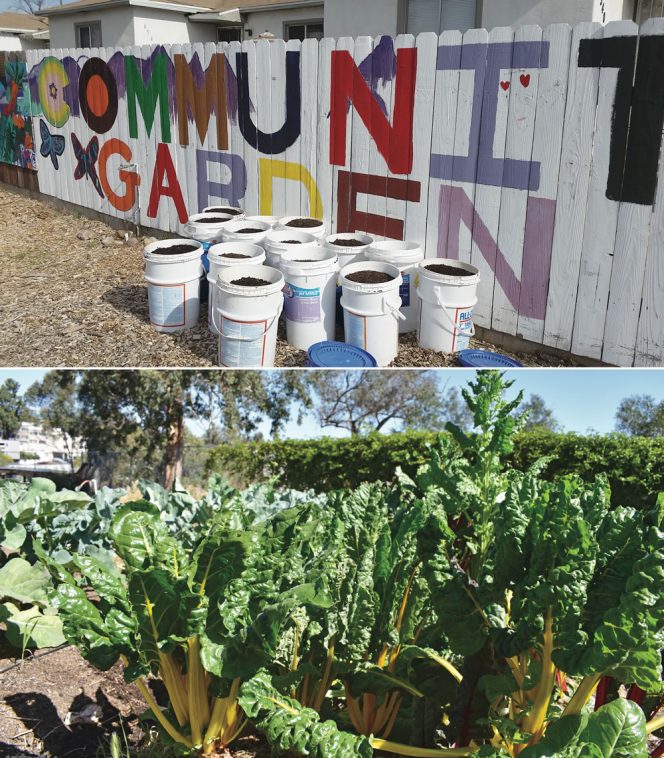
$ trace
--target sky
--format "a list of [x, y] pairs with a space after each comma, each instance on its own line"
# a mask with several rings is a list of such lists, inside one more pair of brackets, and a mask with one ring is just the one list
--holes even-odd
[[[602, 434], [613, 431], [615, 412], [621, 400], [627, 396], [645, 394], [652, 395], [657, 401], [664, 401], [664, 371], [655, 369], [603, 369], [520, 369], [506, 372], [508, 377], [515, 380], [514, 390], [523, 389], [526, 398], [533, 393], [541, 396], [565, 431], [583, 433], [593, 430]], [[307, 418], [300, 427], [293, 421], [288, 423], [282, 435], [286, 438], [311, 438], [323, 435], [340, 436], [341, 432], [331, 429], [321, 430], [313, 419]], [[47, 371], [35, 369], [0, 369], [0, 384], [10, 377], [18, 381], [23, 392], [34, 382], [40, 380]], [[439, 369], [436, 373], [443, 386], [460, 387], [467, 383], [474, 372], [461, 369]]]

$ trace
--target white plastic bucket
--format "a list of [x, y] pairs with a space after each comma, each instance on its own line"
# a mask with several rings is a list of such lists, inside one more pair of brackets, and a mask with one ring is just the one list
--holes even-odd
[[[280, 271], [271, 267], [243, 265], [227, 268], [220, 273], [217, 280], [216, 306], [213, 315], [219, 335], [219, 365], [226, 367], [244, 368], [273, 367], [275, 361], [278, 319], [283, 307], [283, 296], [284, 278]], [[233, 280], [250, 277], [269, 281], [266, 285], [253, 287], [233, 284]]]
[[[298, 216], [289, 216], [280, 218], [278, 224], [278, 228], [292, 230], [298, 232], [305, 232], [313, 235], [318, 239], [323, 240], [326, 234], [326, 228], [324, 222], [318, 219], [304, 215]], [[299, 226], [289, 226], [288, 223], [297, 219], [305, 219], [312, 222], [312, 226], [303, 227]], [[313, 223], [314, 221], [319, 222], [314, 227]]]
[[[369, 261], [361, 261], [347, 265], [341, 272], [342, 292], [341, 304], [344, 311], [345, 341], [370, 353], [375, 359], [379, 366], [386, 366], [394, 360], [398, 353], [399, 321], [404, 318], [400, 311], [401, 301], [399, 294], [402, 278], [398, 267], [388, 263]], [[365, 270], [384, 272], [393, 277], [389, 282], [373, 284], [354, 282], [347, 278], [349, 274]]]
[[256, 221], [268, 223], [273, 228], [278, 224], [279, 220], [278, 216], [260, 215], [255, 215], [251, 216], [246, 216], [246, 221]]
[[[215, 306], [217, 286], [216, 285], [219, 273], [230, 266], [262, 265], [265, 260], [265, 250], [260, 246], [244, 242], [226, 242], [213, 245], [208, 251], [208, 257], [210, 269], [207, 278], [209, 284], [208, 293], [208, 323], [211, 331], [215, 334], [219, 333], [215, 325], [219, 320], [218, 314], [213, 321], [213, 310]], [[247, 258], [239, 258], [227, 257], [228, 254], [238, 254], [248, 256]]]
[[[264, 247], [266, 251], [266, 264], [279, 269], [281, 257], [284, 253], [292, 251], [296, 253], [300, 252], [306, 249], [310, 250], [319, 248], [317, 240], [313, 235], [303, 232], [287, 230], [273, 230], [268, 233], [264, 240]], [[298, 240], [299, 242], [295, 244], [289, 243], [289, 240]]]
[[[238, 220], [234, 220], [225, 226], [222, 233], [224, 241], [236, 241], [245, 242], [262, 245], [266, 234], [272, 229], [269, 223], [258, 221], [253, 221], [249, 222], [245, 217]], [[248, 233], [240, 232], [239, 230], [249, 228], [260, 229], [260, 232]]]
[[308, 350], [311, 345], [326, 340], [335, 340], [336, 277], [338, 258], [333, 252], [324, 248], [318, 247], [284, 252], [281, 257], [280, 265], [286, 284], [284, 291], [284, 306], [288, 343], [301, 350]]
[[[234, 217], [222, 213], [204, 212], [199, 214], [195, 214], [189, 217], [183, 231], [186, 236], [202, 243], [207, 243], [214, 244], [221, 241], [223, 228], [229, 223], [233, 221]], [[217, 217], [223, 221], [211, 223], [205, 221], [205, 219], [216, 219]]]
[[231, 216], [234, 219], [244, 218], [245, 212], [241, 207], [226, 205], [222, 203], [209, 206], [203, 209], [202, 213], [224, 213]]
[[406, 241], [387, 240], [373, 243], [365, 253], [366, 260], [386, 262], [396, 266], [401, 270], [403, 282], [400, 289], [400, 296], [402, 301], [401, 312], [407, 318], [399, 324], [400, 334], [417, 330], [419, 311], [419, 303], [414, 282], [417, 266], [424, 258], [424, 253], [421, 247], [415, 243]]
[[[453, 259], [428, 259], [419, 265], [416, 275], [416, 285], [418, 294], [421, 299], [421, 306], [418, 330], [418, 342], [421, 347], [439, 352], [452, 353], [468, 348], [470, 339], [475, 332], [472, 320], [474, 306], [477, 302], [477, 289], [480, 278], [479, 270], [472, 265]], [[436, 273], [429, 268], [437, 263], [470, 272], [469, 276], [452, 275]]]
[[[157, 331], [170, 333], [183, 331], [193, 328], [198, 321], [200, 308], [200, 283], [203, 267], [201, 260], [202, 246], [198, 241], [187, 239], [169, 239], [155, 242], [144, 248], [145, 277], [148, 287], [150, 321]], [[187, 245], [196, 248], [190, 252], [169, 255], [156, 252], [161, 249], [173, 247], [178, 245]]]

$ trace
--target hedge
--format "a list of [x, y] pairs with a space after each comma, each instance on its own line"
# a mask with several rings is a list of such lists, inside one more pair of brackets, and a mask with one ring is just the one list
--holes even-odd
[[[237, 484], [265, 481], [274, 477], [282, 487], [321, 492], [342, 488], [353, 488], [363, 481], [390, 481], [398, 465], [411, 477], [428, 458], [428, 447], [436, 438], [437, 434], [425, 432], [406, 432], [387, 435], [376, 434], [360, 437], [225, 444], [214, 449], [208, 458], [207, 467], [210, 472], [221, 472]], [[638, 438], [619, 435], [585, 436], [570, 434], [556, 434], [544, 430], [517, 435], [514, 452], [510, 456], [512, 464], [521, 470], [544, 456], [552, 457], [544, 472], [546, 477], [552, 478], [561, 473], [575, 473], [589, 481], [600, 473], [606, 473], [611, 484], [614, 503], [638, 505], [652, 502], [657, 493], [664, 491], [664, 438]]]

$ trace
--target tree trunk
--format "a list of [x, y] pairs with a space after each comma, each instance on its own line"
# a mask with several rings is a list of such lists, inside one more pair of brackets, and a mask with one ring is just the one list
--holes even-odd
[[184, 417], [182, 401], [179, 397], [171, 408], [168, 441], [164, 455], [164, 476], [163, 485], [165, 489], [170, 490], [175, 482], [176, 479], [182, 477], [182, 469], [184, 446]]

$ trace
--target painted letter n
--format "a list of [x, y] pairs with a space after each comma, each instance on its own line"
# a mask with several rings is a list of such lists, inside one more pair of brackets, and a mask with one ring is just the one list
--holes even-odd
[[413, 163], [413, 119], [416, 73], [417, 69], [417, 50], [413, 48], [402, 48], [397, 51], [397, 57], [393, 117], [393, 125], [388, 120], [348, 51], [332, 51], [331, 77], [330, 160], [331, 165], [346, 166], [347, 105], [350, 100], [371, 135], [380, 153], [386, 161], [389, 171], [395, 174], [409, 174]]

